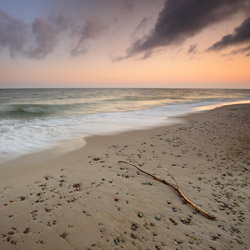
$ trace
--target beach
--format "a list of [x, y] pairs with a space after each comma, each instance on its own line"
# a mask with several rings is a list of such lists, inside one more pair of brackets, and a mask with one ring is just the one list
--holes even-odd
[[[181, 117], [182, 123], [149, 129], [125, 132], [120, 134], [87, 137], [85, 146], [59, 156], [43, 157], [44, 152], [36, 153], [18, 158], [0, 165], [0, 249], [49, 249], [73, 249], [185, 249], [248, 249], [250, 245], [249, 233], [250, 215], [250, 188], [250, 104], [226, 106]], [[175, 190], [143, 173], [131, 166], [118, 161], [130, 162], [153, 175], [175, 184], [169, 173], [176, 179], [180, 189], [185, 196], [208, 213], [216, 217], [216, 220], [209, 220], [184, 201]]]

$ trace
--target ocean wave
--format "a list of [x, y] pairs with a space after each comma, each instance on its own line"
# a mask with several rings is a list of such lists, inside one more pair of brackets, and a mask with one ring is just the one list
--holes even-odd
[[59, 107], [58, 107], [54, 105], [50, 105], [30, 104], [11, 104], [9, 105], [4, 105], [0, 106], [0, 118], [28, 118], [37, 117], [48, 116], [59, 111]]

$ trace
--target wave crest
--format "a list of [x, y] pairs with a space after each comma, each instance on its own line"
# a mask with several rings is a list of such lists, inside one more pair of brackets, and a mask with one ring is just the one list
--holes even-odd
[[57, 108], [52, 106], [53, 105], [48, 105], [30, 104], [13, 104], [9, 105], [5, 105], [0, 107], [0, 117], [3, 118], [29, 118], [45, 116], [51, 115], [57, 111]]

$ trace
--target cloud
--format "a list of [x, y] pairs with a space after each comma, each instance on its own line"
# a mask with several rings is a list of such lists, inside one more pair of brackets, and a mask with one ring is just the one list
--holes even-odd
[[30, 24], [26, 24], [21, 20], [13, 18], [6, 13], [0, 10], [0, 49], [8, 49], [10, 57], [13, 57], [18, 55], [34, 59], [42, 59], [53, 52], [57, 47], [62, 37], [65, 36], [71, 44], [75, 44], [69, 52], [71, 56], [78, 56], [87, 52], [89, 47], [93, 41], [99, 38], [103, 34], [105, 27], [101, 21], [95, 18], [85, 20], [81, 17], [77, 16], [70, 16], [62, 12], [55, 12], [45, 19], [41, 18], [37, 18]]
[[129, 14], [130, 13], [134, 10], [134, 1], [132, 0], [123, 0], [121, 4], [120, 14], [125, 15]]
[[249, 42], [250, 40], [250, 17], [249, 17], [245, 19], [239, 27], [235, 28], [234, 33], [226, 35], [219, 41], [213, 44], [207, 51], [216, 51], [221, 50], [229, 46], [236, 45], [242, 43]]
[[9, 55], [12, 57], [17, 56], [15, 55], [21, 54], [27, 41], [28, 26], [21, 20], [12, 18], [6, 13], [0, 10], [0, 48], [4, 48], [8, 49]]
[[71, 28], [74, 22], [72, 18], [73, 17], [68, 16], [65, 12], [58, 12], [51, 14], [48, 19], [49, 22], [55, 26], [58, 32], [62, 32], [70, 29]]
[[237, 49], [232, 50], [230, 53], [223, 54], [222, 56], [229, 56], [234, 55], [247, 53], [246, 56], [249, 56], [250, 54], [249, 55], [250, 51], [250, 45], [246, 46], [248, 47], [245, 47]]
[[132, 33], [131, 37], [135, 37], [140, 33], [146, 32], [145, 31], [145, 30], [147, 27], [149, 23], [149, 18], [144, 17], [136, 27]]
[[166, 0], [163, 8], [159, 14], [158, 18], [154, 27], [149, 34], [133, 42], [129, 49], [127, 51], [127, 57], [133, 56], [139, 53], [144, 52], [151, 51], [161, 47], [173, 45], [178, 45], [182, 43], [187, 39], [193, 36], [205, 28], [212, 24], [220, 21], [226, 18], [240, 10], [246, 9], [246, 0], [211, 0], [207, 1], [201, 0]]
[[191, 44], [189, 47], [188, 52], [186, 53], [191, 54], [195, 54], [197, 51], [197, 44]]
[[54, 51], [54, 50], [57, 45], [59, 40], [58, 37], [58, 30], [51, 24], [45, 20], [41, 18], [36, 18], [36, 20], [31, 24], [32, 28], [32, 32], [35, 38], [35, 42], [32, 46], [27, 52], [27, 56], [31, 58], [39, 59], [43, 58], [47, 55]]
[[83, 22], [75, 27], [72, 32], [71, 35], [76, 38], [77, 42], [76, 46], [71, 50], [71, 55], [74, 56], [78, 56], [84, 54], [88, 51], [88, 46], [90, 41], [96, 39], [104, 32], [105, 28], [105, 27], [99, 20], [95, 19], [90, 19], [88, 20]]

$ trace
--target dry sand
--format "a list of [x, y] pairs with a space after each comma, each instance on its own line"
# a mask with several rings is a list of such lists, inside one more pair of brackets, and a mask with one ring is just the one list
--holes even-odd
[[[185, 117], [186, 123], [147, 130], [130, 132], [112, 136], [96, 136], [88, 138], [86, 146], [70, 153], [45, 160], [38, 154], [27, 156], [0, 166], [0, 249], [38, 250], [75, 249], [189, 249], [248, 249], [250, 245], [250, 178], [250, 105], [232, 105]], [[128, 161], [155, 175], [172, 182], [165, 169], [171, 172], [178, 182], [183, 193], [192, 201], [208, 212], [216, 216], [216, 221], [208, 220], [183, 201], [171, 188], [139, 172], [134, 168], [117, 162], [121, 160]]]

